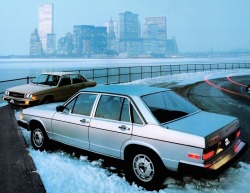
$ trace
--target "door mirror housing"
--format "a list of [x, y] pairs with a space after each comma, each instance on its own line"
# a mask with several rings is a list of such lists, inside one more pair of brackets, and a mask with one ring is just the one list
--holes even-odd
[[64, 108], [64, 106], [57, 106], [56, 109], [57, 112], [63, 112]]

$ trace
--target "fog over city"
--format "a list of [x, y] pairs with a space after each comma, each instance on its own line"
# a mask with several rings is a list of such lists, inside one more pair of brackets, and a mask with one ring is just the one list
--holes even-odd
[[24, 0], [20, 1], [14, 0], [0, 1], [1, 12], [0, 13], [0, 21], [1, 25], [0, 32], [0, 56], [13, 55], [29, 55], [30, 34], [38, 27], [38, 11], [39, 5], [46, 2], [50, 2], [54, 4], [54, 30], [57, 40], [69, 32], [73, 32], [73, 25], [86, 25], [105, 26], [105, 22], [111, 19], [118, 20], [119, 14], [128, 11], [138, 14], [141, 25], [143, 25], [145, 17], [150, 17], [165, 16], [167, 19], [167, 38], [175, 36], [178, 46], [179, 52], [195, 52], [226, 51], [250, 51], [250, 25], [248, 21], [250, 17], [249, 6], [250, 8], [250, 1], [246, 0], [212, 0], [208, 1], [204, 0], [138, 0], [94, 0], [90, 1], [84, 0], [51, 0], [47, 1], [39, 0]]

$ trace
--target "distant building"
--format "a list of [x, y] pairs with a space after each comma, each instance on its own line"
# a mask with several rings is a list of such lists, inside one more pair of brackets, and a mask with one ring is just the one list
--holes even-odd
[[73, 28], [74, 33], [73, 34], [73, 44], [74, 48], [73, 51], [73, 55], [79, 57], [91, 57], [89, 56], [93, 54], [96, 55], [102, 55], [106, 53], [107, 47], [107, 28], [105, 27], [97, 27], [90, 25], [75, 25]]
[[[133, 56], [138, 54], [138, 55], [142, 54], [142, 49], [141, 30], [141, 26], [139, 20], [139, 15], [127, 11], [127, 12], [119, 14], [119, 49], [120, 53], [125, 53], [129, 56]], [[136, 53], [134, 52], [135, 50], [136, 52]]]
[[[47, 42], [48, 34], [52, 34], [54, 33], [53, 26], [54, 19], [53, 12], [53, 3], [45, 3], [39, 6], [39, 18], [38, 27], [38, 31], [40, 38], [40, 39], [42, 43], [43, 50], [46, 52], [47, 50]], [[50, 49], [49, 51], [51, 51]]]
[[32, 34], [31, 32], [30, 39], [30, 57], [41, 57], [43, 54], [42, 44], [40, 40], [39, 34], [38, 33], [38, 29], [36, 28]]
[[124, 13], [120, 13], [119, 16], [119, 34], [119, 38], [122, 40], [126, 40], [137, 39], [141, 37], [141, 28], [138, 16], [139, 16], [138, 14], [134, 14], [131, 12], [126, 12]]
[[46, 54], [49, 56], [54, 56], [56, 53], [56, 35], [54, 34], [47, 34], [47, 49]]
[[168, 39], [167, 42], [167, 56], [176, 56], [178, 53], [178, 47], [175, 37], [172, 37], [172, 39]]
[[107, 32], [107, 55], [116, 55], [118, 53], [119, 49], [118, 44], [119, 46], [118, 41], [118, 23], [117, 21], [113, 21], [111, 18], [109, 22], [106, 22]]
[[94, 30], [93, 35], [94, 33], [91, 43], [92, 53], [96, 55], [105, 55], [107, 50], [107, 28], [105, 27], [95, 27]]
[[[117, 20], [110, 19], [109, 21], [105, 22], [105, 26], [107, 27], [107, 32], [108, 34], [112, 34], [112, 35], [113, 37], [115, 35], [115, 36], [118, 40], [119, 36], [119, 24]], [[113, 33], [114, 33], [114, 35], [113, 35]]]
[[93, 35], [94, 30], [94, 26], [90, 25], [77, 25], [73, 26], [73, 42], [74, 46], [73, 55], [79, 57], [83, 56], [83, 42], [87, 40], [91, 40], [93, 38], [94, 34]]
[[143, 26], [142, 34], [144, 41], [144, 54], [147, 55], [155, 57], [165, 57], [165, 55], [167, 51], [167, 32], [166, 21], [166, 17], [146, 17], [145, 20], [145, 22]]
[[73, 48], [73, 35], [71, 33], [67, 33], [65, 36], [65, 37], [60, 38], [58, 41], [58, 47], [57, 54], [58, 56], [67, 57], [71, 57], [74, 55], [72, 54]]

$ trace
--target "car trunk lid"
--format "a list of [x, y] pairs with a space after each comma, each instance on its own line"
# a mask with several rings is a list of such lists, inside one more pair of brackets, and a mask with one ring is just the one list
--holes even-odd
[[191, 115], [178, 119], [174, 121], [163, 124], [164, 127], [168, 129], [176, 130], [187, 133], [200, 136], [205, 138], [205, 143], [206, 147], [203, 148], [205, 148], [209, 147], [225, 139], [226, 138], [238, 128], [239, 128], [239, 122], [237, 118], [229, 116], [216, 114], [214, 113], [210, 113], [201, 111]]

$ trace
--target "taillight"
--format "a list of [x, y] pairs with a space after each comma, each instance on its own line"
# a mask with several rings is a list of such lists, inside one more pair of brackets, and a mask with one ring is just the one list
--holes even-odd
[[203, 153], [203, 160], [207, 160], [208, 159], [214, 155], [214, 150], [210, 151], [206, 153]]
[[188, 155], [189, 158], [198, 159], [202, 158], [201, 157], [201, 156], [196, 154], [190, 153]]
[[236, 138], [238, 138], [240, 135], [241, 134], [240, 129], [236, 134]]

